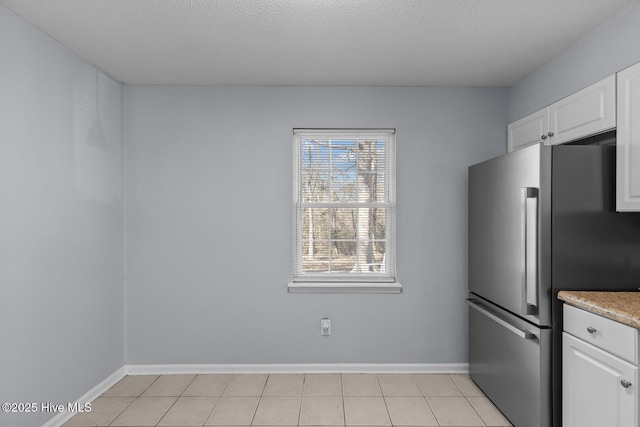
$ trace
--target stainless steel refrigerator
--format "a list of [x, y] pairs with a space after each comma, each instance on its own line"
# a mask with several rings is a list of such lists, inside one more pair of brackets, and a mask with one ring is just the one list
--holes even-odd
[[640, 286], [640, 213], [615, 213], [615, 156], [614, 133], [589, 141], [591, 145], [530, 146], [469, 167], [469, 301], [469, 368], [471, 378], [516, 427], [559, 427], [561, 423], [561, 350], [562, 310], [556, 295], [559, 290], [637, 290]]

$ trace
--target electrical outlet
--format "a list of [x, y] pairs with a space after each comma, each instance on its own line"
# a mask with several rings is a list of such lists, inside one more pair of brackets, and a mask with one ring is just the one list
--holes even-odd
[[331, 328], [330, 319], [326, 318], [322, 318], [324, 319], [321, 319], [321, 335], [324, 336], [329, 336], [331, 333]]

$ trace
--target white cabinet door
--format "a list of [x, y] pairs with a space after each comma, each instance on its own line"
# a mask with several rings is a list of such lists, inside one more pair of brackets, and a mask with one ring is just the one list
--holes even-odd
[[640, 63], [621, 71], [617, 75], [617, 106], [618, 110], [617, 129], [617, 179], [616, 210], [621, 211], [640, 211]]
[[565, 332], [563, 338], [563, 427], [638, 427], [638, 367], [608, 353]]
[[508, 125], [508, 152], [530, 145], [544, 141], [545, 145], [553, 145], [565, 143], [582, 138], [601, 133], [616, 128], [616, 76], [610, 76], [596, 83], [554, 103], [549, 106]]
[[548, 110], [546, 108], [529, 115], [508, 125], [508, 153], [518, 149], [541, 142], [545, 138], [548, 131]]
[[616, 127], [616, 107], [615, 103], [616, 95], [616, 85], [615, 76], [612, 75], [553, 104], [549, 108], [549, 135], [544, 144], [551, 145], [560, 144], [606, 131]]

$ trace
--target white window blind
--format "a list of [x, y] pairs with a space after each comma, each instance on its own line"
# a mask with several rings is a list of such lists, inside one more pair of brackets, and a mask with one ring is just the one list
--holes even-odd
[[395, 282], [395, 131], [391, 129], [330, 130], [294, 129], [293, 152], [294, 261], [293, 282]]

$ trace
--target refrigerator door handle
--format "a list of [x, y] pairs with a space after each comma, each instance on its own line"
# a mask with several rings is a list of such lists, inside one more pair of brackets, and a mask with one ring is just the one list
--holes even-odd
[[497, 316], [492, 313], [480, 305], [478, 300], [468, 299], [467, 301], [470, 307], [476, 310], [480, 313], [486, 316], [502, 326], [511, 332], [523, 339], [536, 339], [537, 337], [535, 334], [529, 331], [520, 329]]
[[533, 187], [523, 187], [521, 190], [521, 220], [522, 264], [523, 300], [523, 312], [527, 315], [534, 315], [538, 313], [538, 193], [538, 189]]

